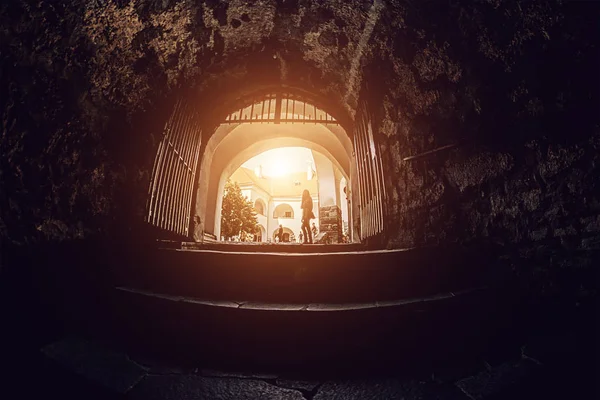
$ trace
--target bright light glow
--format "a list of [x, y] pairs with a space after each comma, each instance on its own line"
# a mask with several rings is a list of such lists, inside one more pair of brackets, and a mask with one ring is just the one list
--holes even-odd
[[266, 171], [266, 176], [279, 177], [287, 175], [290, 171], [290, 167], [287, 161], [279, 158], [275, 158], [270, 164]]
[[297, 147], [285, 147], [268, 150], [262, 153], [245, 162], [242, 166], [256, 171], [257, 166], [261, 166], [262, 174], [266, 177], [282, 177], [294, 172], [303, 172], [307, 170], [307, 162], [312, 165], [314, 163], [311, 150], [307, 148]]

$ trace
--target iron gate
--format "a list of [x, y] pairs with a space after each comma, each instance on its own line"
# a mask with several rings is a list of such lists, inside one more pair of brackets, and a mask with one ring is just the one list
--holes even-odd
[[149, 191], [147, 210], [147, 223], [182, 236], [189, 236], [191, 209], [192, 205], [194, 184], [202, 135], [197, 111], [190, 106], [185, 100], [179, 99], [175, 104], [172, 114], [166, 123], [156, 156]]
[[241, 103], [240, 108], [228, 114], [223, 122], [227, 124], [234, 123], [267, 123], [269, 122], [277, 124], [282, 123], [318, 123], [339, 125], [338, 121], [328, 113], [304, 96], [291, 93], [275, 92], [255, 98], [247, 99]]
[[380, 153], [375, 141], [372, 125], [372, 119], [366, 102], [360, 101], [355, 118], [354, 143], [355, 158], [357, 163], [359, 200], [360, 234], [361, 240], [382, 233], [384, 228], [384, 202], [386, 194]]

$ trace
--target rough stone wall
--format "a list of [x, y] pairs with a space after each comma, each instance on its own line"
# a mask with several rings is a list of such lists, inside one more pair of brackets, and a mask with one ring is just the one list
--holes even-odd
[[327, 232], [332, 244], [333, 243], [341, 243], [343, 234], [342, 231], [343, 225], [342, 227], [341, 209], [337, 206], [334, 205], [332, 206], [319, 207], [319, 232]]
[[[372, 41], [381, 58], [366, 67], [365, 79], [372, 83], [371, 99], [373, 112], [379, 116], [377, 129], [387, 171], [388, 247], [407, 247], [448, 242], [464, 244], [486, 241], [496, 243], [504, 248], [504, 261], [516, 270], [527, 290], [537, 293], [569, 293], [575, 296], [593, 293], [598, 236], [595, 226], [598, 216], [598, 159], [597, 146], [600, 129], [598, 121], [598, 74], [592, 71], [599, 67], [597, 41], [591, 27], [599, 14], [599, 6], [545, 2], [475, 1], [469, 10], [460, 2], [440, 4], [432, 2], [392, 7], [385, 13], [389, 23], [381, 24]], [[450, 144], [459, 144], [454, 148], [409, 161], [403, 159]], [[459, 21], [451, 27], [448, 20]]]

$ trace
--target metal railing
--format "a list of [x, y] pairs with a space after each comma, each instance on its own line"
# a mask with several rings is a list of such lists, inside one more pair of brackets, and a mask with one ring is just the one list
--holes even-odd
[[373, 132], [371, 118], [366, 102], [360, 101], [355, 118], [354, 144], [355, 158], [357, 164], [358, 180], [357, 185], [359, 193], [360, 227], [360, 235], [362, 240], [382, 233], [384, 228], [384, 202], [386, 194], [384, 183], [383, 168]]
[[272, 93], [247, 101], [237, 110], [227, 115], [223, 123], [301, 123], [339, 124], [338, 121], [322, 109], [312, 103], [307, 99], [299, 95], [282, 93]]

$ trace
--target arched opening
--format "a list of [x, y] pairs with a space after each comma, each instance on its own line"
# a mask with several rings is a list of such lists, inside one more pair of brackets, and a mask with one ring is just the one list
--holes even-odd
[[265, 216], [266, 210], [265, 212], [266, 208], [265, 202], [261, 199], [259, 198], [260, 199], [256, 199], [254, 203], [254, 208], [255, 212], [259, 215]]
[[254, 239], [255, 242], [265, 242], [267, 238], [266, 231], [265, 227], [261, 225], [258, 225]]
[[294, 217], [294, 212], [293, 207], [286, 203], [283, 203], [276, 206], [273, 212], [273, 218], [280, 219], [293, 219]]
[[296, 236], [292, 230], [288, 227], [283, 227], [283, 233], [281, 236], [281, 241], [279, 238], [279, 228], [275, 229], [272, 234], [272, 238], [273, 242], [286, 243], [288, 243], [295, 242], [296, 238]]
[[[180, 104], [171, 117], [155, 165], [148, 220], [163, 229], [173, 231], [173, 214], [178, 222], [178, 233], [189, 238], [192, 228], [196, 241], [209, 237], [220, 240], [220, 213], [223, 189], [227, 178], [249, 158], [273, 148], [299, 146], [309, 148], [315, 155], [314, 172], [319, 178], [320, 187], [315, 214], [326, 215], [327, 220], [320, 220], [319, 231], [329, 231], [334, 243], [342, 243], [344, 236], [344, 215], [346, 220], [348, 241], [358, 242], [383, 231], [383, 192], [380, 165], [372, 137], [372, 132], [366, 111], [357, 113], [358, 126], [349, 134], [336, 118], [316, 102], [301, 96], [276, 92], [249, 96], [230, 105], [220, 124], [213, 128], [184, 128], [179, 136], [172, 133], [181, 123], [176, 123], [178, 119], [191, 120], [188, 116], [190, 109]], [[274, 218], [294, 218], [294, 210], [281, 206]], [[252, 199], [257, 214], [267, 216], [271, 207]], [[192, 139], [201, 134], [204, 142], [199, 144]], [[186, 158], [179, 155], [193, 154], [196, 145], [196, 157]], [[341, 186], [342, 178], [347, 192], [342, 197]], [[185, 179], [183, 190], [177, 180]], [[190, 186], [188, 175], [196, 178]], [[198, 223], [190, 227], [190, 218]]]
[[[332, 161], [327, 159], [328, 164], [321, 164], [317, 167], [315, 163], [319, 155], [307, 148], [299, 147], [283, 147], [265, 151], [247, 160], [226, 179], [237, 184], [244, 196], [254, 202], [258, 200], [265, 202], [265, 215], [255, 214], [256, 222], [265, 227], [270, 232], [282, 225], [291, 230], [292, 234], [290, 241], [295, 241], [300, 236], [302, 221], [302, 196], [305, 189], [313, 200], [313, 209], [315, 216], [314, 222], [319, 223], [319, 201], [321, 189], [327, 191], [328, 179], [320, 180], [316, 170], [324, 170], [328, 167], [331, 169], [335, 168]], [[215, 218], [220, 220], [223, 225], [230, 226], [228, 214], [217, 213]]]

